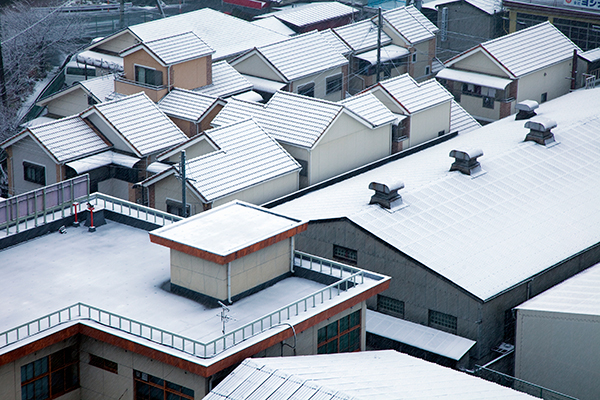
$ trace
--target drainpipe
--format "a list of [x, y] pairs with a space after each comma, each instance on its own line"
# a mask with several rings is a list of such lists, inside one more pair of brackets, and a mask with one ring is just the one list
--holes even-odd
[[231, 262], [228, 262], [227, 267], [227, 289], [228, 303], [231, 304], [232, 304], [231, 295]]
[[572, 68], [571, 75], [571, 90], [575, 90], [576, 89], [577, 69], [578, 58], [576, 49], [574, 49], [573, 52]]
[[290, 252], [291, 250], [290, 259], [290, 271], [293, 275], [294, 273], [294, 262], [295, 242], [295, 238], [293, 237], [291, 237], [290, 246]]
[[167, 73], [167, 85], [168, 93], [170, 93], [171, 89], [171, 67], [170, 65], [166, 68], [168, 68]]

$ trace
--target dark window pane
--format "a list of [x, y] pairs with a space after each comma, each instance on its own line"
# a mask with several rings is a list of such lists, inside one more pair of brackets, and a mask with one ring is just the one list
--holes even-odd
[[21, 382], [25, 382], [33, 378], [34, 368], [34, 363], [30, 363], [21, 367]]
[[318, 348], [318, 352], [316, 353], [321, 354], [326, 354], [327, 352], [327, 345], [322, 345], [324, 346], [319, 346]]
[[70, 366], [65, 369], [65, 386], [66, 390], [68, 390], [77, 387], [79, 383], [78, 378], [78, 368], [77, 364], [75, 364]]
[[360, 311], [357, 311], [349, 315], [349, 328], [355, 327], [356, 326], [360, 324]]
[[57, 372], [53, 372], [51, 375], [52, 391], [53, 395], [64, 392], [65, 390], [65, 381], [64, 370], [58, 370]]
[[48, 377], [46, 376], [42, 378], [35, 381], [35, 398], [36, 400], [40, 400], [47, 399], [49, 396], [49, 392]]
[[343, 332], [349, 329], [349, 316], [347, 316], [340, 319], [340, 324], [339, 328], [340, 332]]
[[164, 382], [163, 379], [150, 375], [148, 375], [148, 381], [155, 384], [160, 386], [164, 386]]
[[166, 387], [169, 389], [174, 390], [180, 392], [182, 388], [182, 386], [168, 381], [166, 381]]
[[332, 323], [327, 326], [327, 339], [330, 339], [338, 335], [338, 325], [337, 321], [333, 323]]
[[136, 400], [145, 400], [149, 399], [150, 387], [149, 385], [138, 381], [136, 383]]
[[182, 398], [178, 395], [171, 393], [167, 393], [167, 400], [181, 400]]
[[349, 336], [349, 340], [348, 351], [352, 352], [360, 349], [360, 329], [355, 329], [348, 334]]
[[51, 367], [53, 371], [63, 367], [65, 364], [65, 353], [64, 351], [60, 351], [51, 355]]
[[183, 386], [181, 392], [185, 395], [192, 397], [194, 396], [194, 390], [184, 387]]
[[339, 346], [339, 351], [341, 352], [345, 352], [349, 351], [349, 334], [345, 334], [340, 337]]
[[152, 387], [150, 389], [150, 400], [164, 400], [164, 389]]
[[337, 353], [338, 351], [338, 340], [336, 339], [327, 344], [327, 352], [328, 354]]

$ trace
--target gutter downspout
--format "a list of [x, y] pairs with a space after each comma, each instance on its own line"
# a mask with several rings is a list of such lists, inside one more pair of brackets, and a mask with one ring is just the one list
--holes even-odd
[[167, 67], [167, 85], [168, 93], [170, 93], [171, 89], [171, 65], [170, 65], [168, 66]]
[[292, 235], [290, 243], [290, 271], [293, 275], [294, 273], [294, 264], [295, 254], [294, 256], [295, 248], [295, 239]]
[[231, 262], [228, 262], [227, 267], [227, 289], [228, 303], [231, 304], [232, 304], [231, 295]]

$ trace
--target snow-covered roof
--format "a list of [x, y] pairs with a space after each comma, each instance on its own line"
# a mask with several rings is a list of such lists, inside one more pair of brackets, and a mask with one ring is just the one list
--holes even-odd
[[450, 128], [450, 132], [458, 132], [465, 133], [470, 131], [481, 127], [481, 124], [475, 120], [475, 118], [470, 114], [458, 103], [454, 100], [452, 100], [451, 105], [451, 113]]
[[256, 90], [268, 93], [274, 93], [284, 88], [287, 84], [282, 82], [253, 76], [249, 75], [243, 75], [245, 79], [251, 83]]
[[581, 49], [549, 22], [545, 22], [481, 44], [447, 61], [445, 65], [449, 67], [477, 52], [482, 51], [486, 54], [512, 77], [517, 78], [572, 58], [574, 49], [581, 53]]
[[87, 80], [76, 82], [83, 87], [100, 102], [104, 102], [109, 95], [114, 91], [114, 75], [110, 74], [111, 75], [105, 75], [91, 79]]
[[[333, 28], [333, 30], [354, 52], [358, 53], [370, 50], [377, 47], [378, 37], [378, 30], [376, 25], [372, 20], [369, 19], [339, 27]], [[384, 32], [381, 33], [381, 46], [389, 45], [392, 41], [391, 37]]]
[[468, 71], [466, 71], [450, 68], [445, 68], [437, 73], [436, 78], [441, 79], [446, 79], [460, 82], [469, 83], [476, 85], [503, 90], [512, 82], [511, 80], [490, 75]]
[[394, 122], [396, 118], [386, 106], [371, 93], [369, 92], [353, 96], [339, 102], [346, 107], [346, 108], [365, 119], [372, 125], [376, 127]]
[[28, 127], [26, 130], [0, 144], [0, 147], [5, 148], [13, 144], [27, 136], [30, 136], [41, 145], [44, 150], [58, 163], [62, 163], [104, 150], [108, 150], [111, 146], [107, 143], [89, 126], [85, 122], [79, 115], [74, 115], [43, 124]]
[[[277, 206], [274, 210], [300, 219], [317, 220], [346, 217], [355, 224], [484, 301], [491, 298], [600, 241], [600, 209], [596, 206], [600, 193], [600, 170], [596, 166], [600, 153], [600, 120], [596, 110], [600, 109], [600, 88], [570, 93], [540, 105], [537, 114], [555, 120], [558, 126], [552, 130], [559, 144], [549, 148], [530, 142], [522, 142], [529, 130], [524, 127], [524, 121], [516, 121], [512, 116], [458, 136], [445, 142], [317, 190], [312, 191]], [[370, 182], [379, 182], [385, 179], [400, 179], [406, 183], [401, 195], [407, 207], [392, 213], [368, 202], [373, 193], [368, 187]], [[481, 148], [485, 154], [478, 159], [485, 174], [473, 179], [456, 171], [448, 172], [452, 161], [450, 151], [462, 148]]]
[[572, 314], [600, 316], [600, 272], [600, 264], [596, 264], [561, 283], [545, 291], [515, 308], [519, 310], [550, 312]]
[[[392, 44], [384, 46], [380, 48], [380, 62], [384, 62], [408, 56], [410, 53], [406, 48]], [[373, 49], [360, 54], [355, 56], [366, 61], [373, 65], [377, 65], [377, 49]]]
[[136, 45], [132, 48], [121, 53], [124, 56], [137, 50], [140, 46], [144, 46], [165, 65], [172, 65], [195, 59], [213, 54], [214, 50], [203, 41], [197, 35], [192, 32], [186, 32], [171, 36], [148, 41], [143, 41], [142, 44]]
[[128, 168], [132, 168], [141, 159], [124, 154], [118, 153], [111, 151], [106, 151], [101, 153], [92, 155], [74, 160], [65, 164], [74, 169], [79, 175], [97, 168], [108, 165], [113, 164], [127, 167]]
[[124, 139], [139, 156], [144, 156], [181, 143], [187, 139], [185, 135], [158, 107], [143, 91], [120, 99], [95, 105], [82, 114], [82, 117], [86, 117], [95, 110], [107, 120], [110, 124]]
[[392, 9], [383, 13], [383, 19], [395, 30], [407, 40], [409, 44], [414, 44], [434, 38], [439, 29], [415, 7], [411, 5]]
[[263, 18], [250, 22], [253, 24], [273, 31], [287, 36], [292, 36], [296, 34], [296, 32], [290, 28], [274, 16], [271, 16]]
[[[463, 0], [467, 3], [473, 6], [490, 15], [493, 15], [503, 10], [502, 5], [502, 0]], [[434, 0], [423, 3], [423, 8], [426, 8], [436, 10], [436, 7], [443, 5], [461, 1], [459, 0]]]
[[[349, 63], [341, 53], [337, 53], [325, 38], [317, 31], [307, 33], [292, 37], [284, 41], [266, 46], [260, 47], [254, 50], [263, 56], [277, 71], [286, 81], [293, 81], [331, 69], [343, 66]], [[253, 51], [231, 63], [234, 65], [254, 53]]]
[[336, 35], [330, 27], [328, 29], [320, 31], [320, 33], [329, 43], [336, 51], [345, 56], [351, 52], [350, 48], [337, 34]]
[[321, 2], [298, 5], [288, 8], [259, 16], [256, 18], [263, 18], [273, 16], [290, 25], [300, 28], [312, 25], [333, 19], [347, 17], [351, 16], [360, 10], [338, 2], [333, 1], [331, 2]]
[[158, 106], [160, 110], [169, 116], [195, 122], [199, 121], [207, 112], [213, 108], [215, 104], [219, 102], [225, 104], [216, 97], [196, 92], [183, 89], [176, 88], [171, 91], [159, 101]]
[[589, 62], [595, 62], [600, 60], [600, 47], [581, 53], [579, 53], [580, 57]]
[[391, 350], [287, 357], [265, 358], [248, 358], [203, 399], [210, 400], [236, 399], [241, 400], [251, 399], [258, 400], [274, 399], [285, 400], [337, 400], [341, 399], [356, 400], [402, 399], [406, 400], [429, 399], [459, 400], [526, 399], [532, 400], [534, 397], [483, 379], [433, 363]]
[[159, 39], [191, 31], [204, 41], [210, 48], [214, 49], [213, 60], [219, 60], [236, 55], [254, 47], [261, 46], [283, 40], [286, 36], [268, 29], [258, 26], [244, 20], [207, 8], [190, 12], [131, 26], [128, 29], [143, 42]]
[[433, 79], [418, 83], [409, 74], [404, 74], [381, 82], [368, 89], [368, 91], [383, 90], [397, 102], [410, 114], [412, 114], [451, 100], [453, 97], [439, 82]]
[[227, 97], [244, 92], [252, 90], [253, 86], [246, 78], [225, 61], [212, 63], [212, 80], [211, 84], [198, 88], [194, 89], [194, 91], [208, 95], [218, 97]]

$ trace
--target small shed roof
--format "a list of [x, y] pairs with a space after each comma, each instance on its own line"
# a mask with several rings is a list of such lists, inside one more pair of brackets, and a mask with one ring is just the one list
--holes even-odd
[[580, 53], [581, 58], [589, 62], [595, 62], [600, 61], [600, 47], [594, 49], [586, 51], [587, 52]]
[[212, 80], [211, 84], [198, 88], [194, 89], [194, 91], [207, 95], [225, 98], [237, 94], [252, 90], [254, 86], [246, 78], [231, 66], [228, 62], [223, 60], [212, 64]]
[[409, 6], [400, 7], [387, 11], [383, 13], [383, 19], [395, 30], [401, 35], [411, 44], [415, 44], [434, 38], [439, 29], [413, 5]]
[[172, 65], [195, 59], [213, 54], [214, 50], [192, 32], [186, 32], [180, 34], [149, 41], [143, 42], [123, 51], [120, 55], [125, 56], [134, 52], [143, 47], [147, 48], [163, 65]]
[[[467, 3], [490, 15], [493, 15], [503, 10], [502, 4], [502, 0], [463, 0]], [[423, 4], [423, 8], [426, 8], [436, 10], [436, 7], [447, 4], [459, 2], [461, 0], [432, 0], [434, 1], [429, 1]]]
[[[335, 28], [333, 30], [354, 52], [359, 53], [370, 50], [377, 47], [378, 37], [378, 29], [375, 23], [372, 20], [368, 19], [359, 22]], [[384, 32], [381, 33], [381, 45], [384, 46], [389, 44], [392, 42], [392, 38]]]
[[359, 95], [353, 96], [339, 102], [348, 109], [366, 120], [375, 127], [391, 123], [395, 121], [397, 117], [382, 103], [371, 93], [367, 92]]
[[354, 13], [358, 13], [359, 9], [334, 1], [324, 2], [311, 3], [299, 5], [256, 17], [263, 18], [273, 16], [289, 25], [299, 28], [306, 27], [316, 24], [334, 19], [352, 16]]
[[197, 122], [210, 110], [214, 107], [217, 102], [224, 104], [224, 101], [220, 101], [217, 97], [211, 96], [193, 91], [176, 88], [171, 91], [159, 101], [158, 106], [161, 111], [170, 116], [190, 121]]
[[445, 102], [448, 102], [454, 98], [437, 80], [432, 79], [419, 83], [414, 80], [410, 75], [406, 74], [380, 82], [366, 90], [371, 91], [379, 89], [383, 90], [394, 99], [410, 114], [418, 112]]

